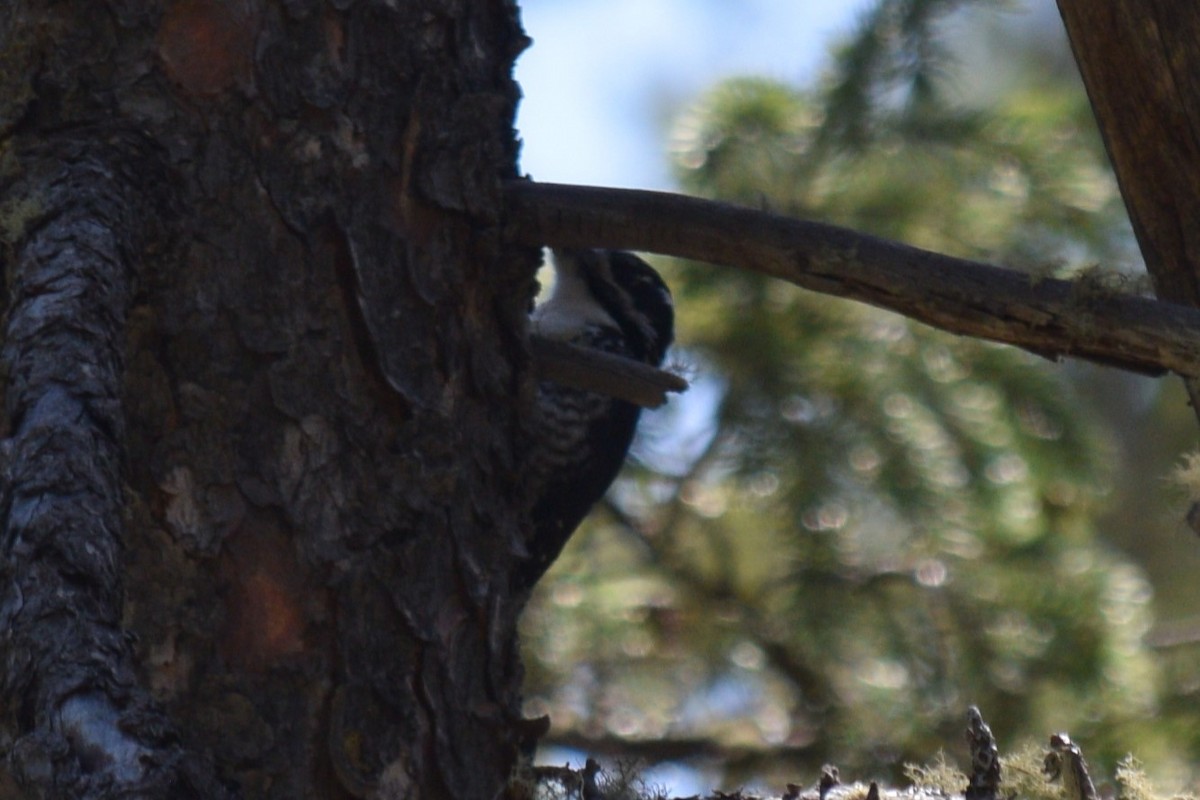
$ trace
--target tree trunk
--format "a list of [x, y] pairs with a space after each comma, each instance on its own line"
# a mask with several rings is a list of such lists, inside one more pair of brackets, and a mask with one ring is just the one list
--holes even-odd
[[10, 296], [3, 358], [7, 387], [0, 615], [3, 620], [3, 724], [9, 772], [0, 795], [184, 797], [495, 797], [517, 759], [520, 678], [515, 622], [522, 598], [510, 596], [507, 581], [528, 504], [518, 478], [529, 390], [524, 328], [537, 254], [505, 245], [500, 236], [500, 181], [515, 176], [513, 59], [525, 44], [512, 2], [318, 0], [13, 0], [0, 8], [0, 228]]
[[1200, 306], [1200, 227], [1195, 222], [1200, 216], [1200, 65], [1200, 7], [1189, 0], [1110, 0], [1100, 3], [1089, 0], [1058, 0], [1058, 5], [1141, 249], [1159, 297], [1192, 306]]
[[[1200, 51], [1195, 44], [1200, 33], [1200, 8], [1187, 0], [1114, 0], [1100, 4], [1084, 0], [1058, 0], [1059, 9], [1147, 268], [1159, 298], [1200, 308], [1200, 228], [1194, 223], [1200, 213], [1200, 134]], [[1200, 420], [1200, 379], [1186, 376], [1184, 383], [1194, 410]]]

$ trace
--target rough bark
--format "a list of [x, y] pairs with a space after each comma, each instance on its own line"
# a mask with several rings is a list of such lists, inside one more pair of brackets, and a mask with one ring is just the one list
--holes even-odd
[[[4, 534], [7, 547], [0, 606], [10, 630], [2, 687], [11, 781], [51, 796], [218, 796], [213, 774], [247, 797], [494, 797], [517, 758], [520, 675], [515, 626], [521, 600], [505, 594], [526, 503], [516, 477], [530, 384], [523, 336], [536, 254], [504, 245], [499, 234], [500, 180], [515, 175], [513, 58], [525, 44], [512, 3], [204, 0], [19, 1], [0, 9], [0, 152], [4, 152], [1, 221], [12, 293], [5, 357], [9, 373]], [[94, 131], [136, 131], [136, 145], [112, 144]], [[163, 226], [172, 233], [167, 247], [140, 234]]]
[[[1200, 213], [1200, 50], [1196, 46], [1200, 32], [1200, 8], [1186, 0], [1117, 0], [1097, 4], [1084, 0], [1058, 0], [1059, 9], [1142, 253], [1159, 298], [1194, 307], [1200, 306], [1200, 228], [1194, 223]], [[1193, 377], [1184, 381], [1196, 414], [1200, 419], [1200, 380]]]
[[1111, 0], [1101, 3], [1084, 0], [1059, 0], [1058, 5], [1143, 255], [1160, 297], [1193, 306], [1200, 305], [1200, 216], [1200, 47], [1200, 6], [1186, 0]]
[[205, 766], [179, 746], [177, 733], [138, 682], [131, 644], [122, 629], [121, 533], [123, 500], [121, 476], [125, 422], [121, 403], [126, 315], [132, 293], [132, 258], [155, 237], [153, 205], [171, 201], [157, 169], [161, 155], [136, 133], [95, 126], [52, 136], [16, 156], [22, 171], [6, 194], [21, 205], [17, 243], [8, 274], [10, 301], [1, 360], [8, 378], [6, 401], [9, 434], [2, 446], [4, 469], [0, 498], [4, 559], [0, 564], [0, 632], [7, 733], [16, 735], [7, 760], [16, 781], [56, 797], [109, 797], [132, 786], [146, 795], [219, 798], [225, 794]]

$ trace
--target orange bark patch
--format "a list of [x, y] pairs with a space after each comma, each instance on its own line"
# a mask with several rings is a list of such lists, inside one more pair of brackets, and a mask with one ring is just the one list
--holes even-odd
[[306, 626], [302, 571], [294, 556], [291, 543], [276, 532], [248, 529], [229, 538], [221, 570], [228, 586], [225, 627], [222, 638], [222, 651], [228, 663], [255, 671], [265, 669], [279, 661], [304, 651], [303, 635]]
[[249, 84], [256, 22], [242, 2], [218, 2], [214, 0], [179, 0], [166, 11], [158, 32], [157, 49], [169, 76], [191, 94], [208, 95], [218, 94], [238, 82]]

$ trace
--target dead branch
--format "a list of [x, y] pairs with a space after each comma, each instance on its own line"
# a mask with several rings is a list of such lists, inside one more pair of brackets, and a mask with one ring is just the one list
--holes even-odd
[[509, 234], [518, 244], [566, 247], [610, 247], [648, 251], [747, 269], [783, 279], [810, 290], [852, 299], [888, 309], [949, 332], [1014, 345], [1051, 359], [1073, 356], [1151, 375], [1170, 371], [1186, 376], [1200, 376], [1200, 311], [1178, 304], [1118, 293], [1082, 292], [1074, 281], [1034, 277], [1021, 272], [927, 251], [826, 224], [804, 221], [724, 203], [668, 193], [514, 181], [505, 186]]
[[578, 388], [605, 394], [648, 408], [657, 408], [665, 404], [667, 392], [685, 392], [689, 385], [683, 378], [633, 360], [533, 334], [530, 338], [535, 364], [539, 377]]
[[[1032, 753], [1019, 752], [1005, 758], [1005, 769], [1017, 773], [1017, 779], [1005, 782], [1001, 777], [1001, 758], [994, 736], [977, 708], [968, 708], [967, 741], [973, 770], [968, 778], [943, 759], [931, 766], [909, 765], [905, 769], [912, 786], [898, 787], [863, 781], [842, 782], [838, 766], [823, 764], [818, 780], [812, 783], [789, 782], [781, 795], [762, 795], [738, 789], [730, 791], [713, 790], [704, 800], [969, 800], [1020, 796], [1038, 799], [1095, 800], [1098, 796], [1081, 749], [1065, 732], [1052, 735], [1038, 771]], [[593, 738], [571, 734], [556, 744], [590, 753], [583, 768], [540, 766], [532, 768], [533, 779], [543, 787], [558, 788], [547, 796], [593, 800], [635, 800], [666, 797], [662, 792], [649, 792], [637, 773], [629, 768], [631, 754], [643, 765], [676, 760], [719, 758], [727, 764], [735, 754], [751, 752], [796, 768], [796, 756], [812, 755], [801, 748], [763, 748], [756, 751], [741, 747], [730, 748], [706, 739], [630, 740], [611, 735]], [[1132, 784], [1146, 790], [1144, 778], [1130, 761], [1117, 770], [1116, 779], [1123, 797]], [[594, 756], [605, 754], [622, 757], [612, 775], [597, 779], [605, 770]], [[673, 800], [700, 800], [699, 796]], [[1052, 785], [1061, 784], [1062, 792]]]
[[0, 566], [0, 645], [6, 656], [0, 699], [7, 709], [21, 709], [4, 764], [15, 782], [39, 797], [226, 797], [226, 793], [200, 759], [184, 751], [170, 721], [140, 686], [130, 638], [122, 628], [123, 431], [124, 413], [121, 399], [126, 322], [137, 258], [150, 244], [164, 198], [156, 192], [170, 183], [156, 173], [158, 152], [137, 134], [122, 130], [90, 129], [65, 133], [17, 156], [21, 171], [0, 200], [26, 208], [19, 230], [14, 231], [8, 270], [10, 295], [0, 359], [7, 381], [8, 436], [1, 444], [4, 480], [0, 484], [0, 522], [6, 554]]

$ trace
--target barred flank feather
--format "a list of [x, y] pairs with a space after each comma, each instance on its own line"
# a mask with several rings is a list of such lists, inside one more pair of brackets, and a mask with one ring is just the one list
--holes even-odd
[[[628, 402], [545, 381], [538, 388], [536, 437], [526, 472], [534, 483], [536, 500], [532, 512], [533, 529], [526, 542], [528, 556], [515, 575], [518, 589], [531, 589], [557, 557], [573, 532], [611, 484], [624, 462], [641, 410]], [[556, 285], [549, 299], [533, 312], [533, 326], [542, 334], [659, 366], [673, 337], [673, 313], [669, 291], [658, 274], [641, 259], [626, 253], [598, 251], [555, 252]]]

